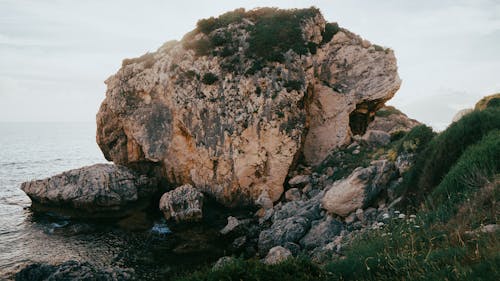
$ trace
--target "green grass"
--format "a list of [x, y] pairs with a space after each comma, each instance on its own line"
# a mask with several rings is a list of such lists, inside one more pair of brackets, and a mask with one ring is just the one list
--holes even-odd
[[175, 281], [258, 281], [275, 280], [298, 281], [308, 281], [325, 280], [325, 273], [322, 269], [305, 258], [295, 258], [289, 259], [282, 263], [275, 265], [266, 265], [257, 260], [247, 260], [237, 259], [233, 262], [218, 270], [213, 270], [206, 268], [184, 276], [176, 277]]
[[425, 195], [430, 193], [441, 181], [468, 146], [473, 145], [489, 132], [495, 129], [500, 129], [500, 108], [489, 108], [482, 111], [474, 111], [452, 124], [443, 132], [432, 139], [424, 150], [419, 155], [416, 163], [412, 169], [405, 178], [404, 185], [408, 192], [408, 197], [413, 199], [415, 204], [423, 200]]

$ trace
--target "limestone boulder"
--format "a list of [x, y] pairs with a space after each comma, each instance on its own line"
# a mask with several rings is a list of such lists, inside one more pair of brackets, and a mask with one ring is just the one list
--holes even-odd
[[358, 167], [346, 178], [335, 182], [330, 186], [322, 199], [322, 207], [330, 213], [345, 217], [358, 209], [364, 209], [370, 204], [383, 189], [387, 188], [388, 183], [396, 176], [396, 169], [393, 163], [387, 160], [378, 160], [372, 162], [368, 168]]
[[266, 264], [271, 265], [280, 263], [293, 256], [290, 250], [281, 246], [277, 246], [272, 248], [266, 256], [263, 262]]
[[[227, 206], [253, 205], [259, 197], [275, 202], [281, 197], [285, 179], [300, 157], [309, 165], [319, 164], [331, 150], [350, 142], [352, 134], [362, 134], [376, 111], [397, 92], [400, 86], [396, 61], [393, 51], [376, 49], [357, 35], [341, 28], [329, 37], [324, 36], [326, 23], [320, 12], [312, 8], [298, 24], [306, 44], [315, 48], [300, 54], [292, 50], [281, 53], [282, 59], [274, 61], [252, 54], [253, 28], [261, 19], [257, 10], [242, 13], [242, 20], [205, 32], [197, 29], [185, 36], [181, 42], [169, 41], [156, 51], [138, 58], [125, 60], [119, 71], [106, 80], [107, 91], [97, 116], [97, 141], [106, 158], [116, 163], [142, 170], [154, 169], [159, 178], [173, 185], [189, 184]], [[208, 51], [204, 52], [203, 46], [208, 46]]]
[[203, 217], [203, 205], [204, 195], [198, 190], [189, 184], [186, 184], [166, 193], [162, 195], [159, 205], [160, 210], [163, 212], [165, 219], [169, 220], [173, 220], [177, 222], [193, 222], [201, 220]]
[[22, 183], [21, 188], [32, 200], [32, 208], [36, 211], [50, 211], [74, 217], [120, 217], [145, 208], [149, 204], [151, 197], [156, 190], [156, 181], [138, 173], [124, 166], [108, 164], [97, 164], [72, 170], [44, 179]]

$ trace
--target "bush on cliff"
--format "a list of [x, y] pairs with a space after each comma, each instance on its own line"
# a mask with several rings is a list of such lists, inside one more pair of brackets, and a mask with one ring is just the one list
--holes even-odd
[[489, 132], [495, 129], [500, 129], [500, 108], [487, 108], [486, 110], [480, 111], [475, 111], [465, 116], [458, 121], [450, 125], [445, 131], [433, 138], [419, 156], [416, 163], [405, 179], [404, 185], [408, 192], [408, 198], [412, 198], [417, 203], [420, 201], [436, 187], [468, 146], [474, 144], [480, 140]]

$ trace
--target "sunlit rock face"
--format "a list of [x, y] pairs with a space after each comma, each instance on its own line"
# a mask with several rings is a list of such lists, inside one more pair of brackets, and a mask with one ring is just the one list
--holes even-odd
[[[276, 202], [283, 193], [283, 184], [290, 170], [301, 160], [311, 166], [321, 162], [332, 149], [351, 142], [352, 130], [363, 131], [374, 114], [399, 88], [401, 82], [398, 76], [396, 61], [393, 51], [372, 44], [347, 30], [327, 22], [315, 8], [300, 10], [280, 10], [265, 8], [251, 11], [236, 10], [220, 17], [198, 22], [198, 28], [185, 36], [181, 42], [173, 41], [167, 42], [154, 53], [149, 53], [139, 58], [125, 60], [121, 69], [106, 80], [107, 88], [106, 96], [97, 115], [97, 141], [106, 158], [116, 163], [139, 169], [153, 166], [161, 168], [160, 177], [173, 185], [190, 184], [227, 206], [254, 204], [261, 194]], [[289, 38], [295, 39], [288, 48]]]

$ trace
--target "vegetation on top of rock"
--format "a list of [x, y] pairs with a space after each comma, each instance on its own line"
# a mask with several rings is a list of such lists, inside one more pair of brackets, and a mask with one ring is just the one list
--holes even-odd
[[232, 11], [223, 14], [216, 18], [212, 17], [206, 19], [202, 19], [197, 22], [197, 30], [207, 35], [213, 31], [219, 28], [228, 26], [230, 24], [240, 22], [247, 14], [244, 8], [239, 8]]
[[151, 68], [154, 64], [155, 62], [154, 53], [149, 53], [149, 52], [137, 58], [131, 58], [129, 59], [127, 58], [122, 61], [122, 67], [132, 64], [139, 63], [144, 63], [144, 68], [149, 69], [147, 68]]
[[250, 32], [248, 55], [259, 58], [263, 58], [268, 61], [275, 61], [282, 62], [284, 58], [283, 54], [291, 49], [298, 54], [302, 55], [308, 53], [307, 43], [303, 38], [301, 25], [304, 20], [315, 16], [320, 11], [316, 8], [312, 7], [308, 9], [302, 9], [284, 10], [273, 8], [266, 8], [250, 11], [255, 19], [255, 25], [251, 27]]
[[331, 41], [334, 35], [339, 31], [340, 31], [339, 25], [336, 23], [326, 23], [324, 33], [323, 31], [322, 38], [323, 36], [321, 44], [325, 44]]
[[[292, 9], [286, 10], [275, 8], [262, 8], [246, 11], [242, 8], [229, 12], [223, 14], [218, 17], [212, 17], [198, 21], [196, 29], [192, 32], [184, 37], [183, 42], [185, 48], [194, 50], [197, 55], [201, 56], [209, 54], [209, 49], [219, 46], [223, 46], [219, 55], [226, 57], [231, 55], [236, 51], [230, 46], [232, 43], [232, 37], [230, 32], [219, 32], [218, 29], [226, 28], [230, 25], [239, 23], [246, 19], [253, 23], [247, 27], [250, 34], [248, 41], [249, 45], [246, 51], [247, 55], [256, 59], [263, 59], [264, 61], [279, 62], [283, 62], [284, 58], [284, 53], [291, 50], [298, 54], [316, 53], [317, 44], [311, 42], [307, 42], [304, 38], [302, 28], [304, 21], [315, 16], [320, 13], [319, 9], [313, 7], [305, 9]], [[328, 24], [323, 33], [325, 37], [324, 41], [328, 42], [338, 30], [338, 25], [334, 24]], [[207, 37], [193, 40], [197, 33], [203, 33]]]
[[393, 114], [403, 114], [401, 111], [392, 106], [385, 106], [385, 107], [379, 110], [375, 113], [375, 116], [381, 117], [385, 117], [389, 116]]
[[210, 85], [214, 84], [218, 79], [218, 78], [214, 73], [208, 72], [204, 74], [202, 78], [202, 82], [205, 84]]
[[476, 103], [475, 108], [477, 110], [483, 110], [489, 107], [500, 107], [500, 93], [499, 93], [484, 97], [480, 100], [480, 101]]

